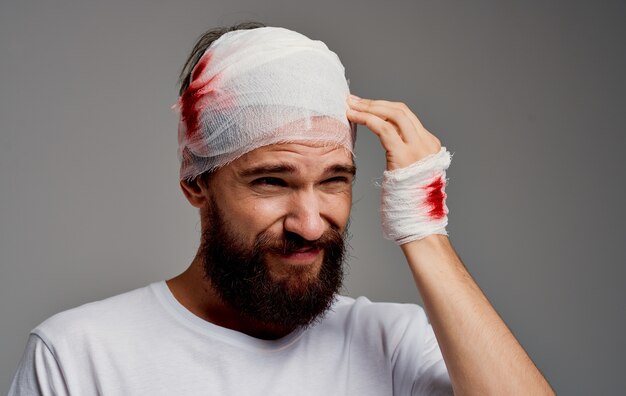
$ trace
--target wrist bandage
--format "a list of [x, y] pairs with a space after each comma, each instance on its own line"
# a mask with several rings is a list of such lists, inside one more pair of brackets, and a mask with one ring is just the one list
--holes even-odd
[[451, 154], [443, 146], [439, 152], [428, 156], [406, 167], [390, 171], [385, 171], [382, 184], [382, 200], [381, 213], [384, 238], [393, 240], [399, 245], [423, 238], [428, 235], [435, 234], [449, 235], [446, 230], [448, 209], [445, 201], [446, 170], [449, 166], [451, 161]]
[[301, 34], [281, 27], [263, 27], [226, 32], [212, 43], [199, 60], [192, 72], [189, 86], [174, 106], [180, 113], [178, 132], [178, 156], [181, 163], [180, 179], [191, 180], [203, 172], [214, 170], [259, 147], [271, 144], [301, 141], [317, 142], [343, 147], [353, 154], [354, 134], [346, 115], [349, 91], [344, 68], [337, 55], [319, 40], [312, 40]]

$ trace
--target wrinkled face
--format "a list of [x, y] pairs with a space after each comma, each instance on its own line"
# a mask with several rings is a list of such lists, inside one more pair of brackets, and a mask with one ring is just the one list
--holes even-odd
[[344, 249], [343, 237], [348, 223], [351, 205], [352, 184], [355, 170], [350, 153], [341, 148], [326, 147], [310, 143], [287, 143], [265, 146], [253, 151], [215, 172], [209, 180], [206, 209], [204, 213], [202, 251], [206, 273], [223, 300], [244, 314], [257, 320], [290, 327], [309, 324], [329, 307], [341, 284]]

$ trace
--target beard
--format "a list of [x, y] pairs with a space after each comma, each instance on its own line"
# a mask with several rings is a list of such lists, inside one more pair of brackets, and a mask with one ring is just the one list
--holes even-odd
[[[312, 326], [331, 307], [342, 284], [344, 272], [343, 265], [345, 254], [345, 235], [332, 226], [317, 241], [308, 241], [297, 234], [285, 231], [284, 236], [277, 236], [267, 231], [258, 234], [251, 246], [229, 226], [224, 215], [211, 197], [207, 213], [207, 228], [203, 231], [200, 251], [205, 274], [223, 302], [238, 311], [242, 317], [273, 326], [289, 329]], [[316, 265], [297, 266], [285, 265], [278, 280], [273, 277], [268, 257], [293, 253], [307, 248], [318, 249], [323, 258], [319, 271], [315, 272]]]

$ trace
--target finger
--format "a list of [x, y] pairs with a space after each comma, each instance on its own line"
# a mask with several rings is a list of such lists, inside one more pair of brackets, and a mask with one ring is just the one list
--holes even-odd
[[[415, 129], [409, 131], [410, 133], [405, 134], [406, 136], [403, 140], [409, 143], [418, 143], [421, 145], [441, 147], [441, 142], [437, 137], [428, 131], [414, 113], [409, 109], [407, 105], [402, 102], [394, 102], [383, 100], [377, 100], [361, 99], [357, 102], [365, 101], [365, 103], [369, 103], [370, 109], [381, 108], [381, 109], [390, 107], [398, 109], [404, 113], [411, 121]], [[433, 146], [432, 144], [433, 139], [437, 143]], [[352, 103], [356, 103], [353, 100]]]
[[408, 143], [414, 141], [423, 129], [422, 125], [417, 118], [404, 103], [381, 100], [360, 99], [359, 101], [350, 100], [350, 105], [355, 109], [361, 111], [369, 112], [385, 120], [393, 123], [398, 126], [399, 132], [404, 141]]
[[393, 152], [397, 151], [399, 147], [405, 144], [393, 124], [385, 121], [377, 116], [370, 113], [363, 112], [353, 109], [347, 109], [346, 113], [349, 119], [355, 123], [367, 126], [373, 133], [377, 135], [384, 149], [388, 152]]
[[415, 114], [405, 103], [401, 102], [391, 102], [382, 100], [381, 102], [396, 106], [402, 110], [409, 118], [413, 123], [415, 126], [416, 130], [420, 131], [426, 131], [425, 127], [423, 125], [416, 115]]
[[416, 135], [415, 127], [411, 121], [404, 112], [398, 107], [391, 104], [391, 102], [383, 101], [377, 101], [365, 99], [362, 99], [358, 101], [351, 100], [351, 104], [352, 108], [359, 111], [371, 113], [385, 121], [392, 123], [397, 127], [397, 132], [404, 142], [409, 143], [413, 141]]

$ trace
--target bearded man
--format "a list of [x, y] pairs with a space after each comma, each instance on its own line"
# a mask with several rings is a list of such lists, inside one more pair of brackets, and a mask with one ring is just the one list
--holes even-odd
[[[182, 72], [180, 97], [176, 107], [180, 114], [179, 134], [180, 186], [189, 203], [199, 209], [202, 229], [200, 247], [188, 269], [177, 277], [57, 314], [33, 329], [9, 395], [360, 395], [459, 394], [553, 394], [551, 388], [466, 271], [447, 237], [446, 172], [452, 156], [435, 136], [425, 129], [413, 112], [403, 103], [363, 99], [350, 94], [341, 61], [325, 44], [288, 29], [249, 23], [207, 31], [196, 44]], [[352, 185], [355, 172], [353, 150], [357, 123], [366, 126], [377, 135], [387, 154], [383, 185], [382, 212], [384, 235], [401, 247], [425, 305], [380, 303], [340, 296], [346, 235], [352, 201]]]

